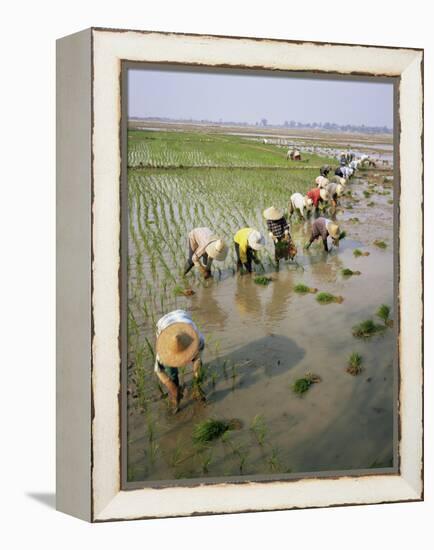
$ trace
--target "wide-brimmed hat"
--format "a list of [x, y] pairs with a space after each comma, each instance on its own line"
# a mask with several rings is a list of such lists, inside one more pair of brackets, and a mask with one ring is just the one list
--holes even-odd
[[326, 186], [329, 182], [329, 180], [325, 177], [321, 175], [317, 177], [315, 181], [318, 187], [322, 188]]
[[184, 366], [193, 360], [198, 353], [200, 341], [198, 334], [190, 323], [178, 322], [180, 323], [173, 323], [161, 332], [157, 339], [156, 346], [156, 351], [160, 362], [165, 366], [178, 368]]
[[223, 261], [226, 259], [228, 252], [228, 248], [226, 244], [222, 239], [220, 239], [211, 242], [206, 248], [205, 251], [209, 257], [218, 261]]
[[252, 230], [248, 236], [248, 244], [252, 249], [256, 250], [260, 250], [265, 245], [265, 241], [264, 237], [260, 232], [256, 230]]
[[320, 188], [320, 195], [321, 199], [325, 201], [329, 199], [329, 195], [326, 189]]
[[281, 219], [283, 216], [283, 212], [277, 208], [273, 206], [271, 206], [263, 211], [263, 215], [265, 219], [275, 221]]
[[330, 235], [334, 240], [338, 240], [340, 235], [340, 230], [339, 225], [333, 222], [332, 222], [328, 224], [327, 229], [327, 230]]

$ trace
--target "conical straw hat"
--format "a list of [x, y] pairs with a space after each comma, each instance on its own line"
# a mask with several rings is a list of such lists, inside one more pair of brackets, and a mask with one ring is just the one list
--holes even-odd
[[265, 244], [265, 240], [263, 236], [260, 232], [256, 230], [252, 230], [248, 237], [248, 243], [251, 248], [255, 250], [260, 250]]
[[275, 207], [271, 206], [263, 211], [263, 215], [265, 219], [275, 221], [281, 219], [283, 216], [283, 212]]
[[198, 352], [199, 348], [199, 336], [190, 323], [185, 323], [181, 322], [172, 324], [161, 332], [157, 339], [156, 346], [157, 354], [160, 362], [165, 366], [178, 368], [186, 365], [194, 359]]
[[329, 195], [326, 189], [320, 188], [320, 196], [323, 201], [329, 200]]
[[338, 225], [338, 224], [331, 222], [333, 223], [329, 223], [327, 227], [328, 232], [333, 239], [338, 239], [340, 234], [340, 229]]
[[217, 240], [212, 242], [207, 246], [205, 250], [209, 257], [218, 261], [223, 261], [226, 259], [228, 252], [228, 248], [226, 244], [221, 238]]

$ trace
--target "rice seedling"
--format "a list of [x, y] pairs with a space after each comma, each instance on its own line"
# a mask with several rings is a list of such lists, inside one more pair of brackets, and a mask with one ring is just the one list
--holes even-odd
[[344, 299], [342, 296], [335, 296], [327, 292], [321, 292], [317, 294], [316, 299], [320, 304], [324, 305], [332, 303], [342, 303]]
[[268, 465], [270, 472], [274, 473], [279, 472], [282, 468], [279, 456], [280, 450], [276, 447], [272, 447], [270, 456], [267, 460]]
[[373, 241], [373, 243], [374, 245], [381, 249], [386, 249], [387, 247], [387, 243], [381, 240], [377, 240], [379, 239]]
[[347, 372], [352, 375], [355, 376], [361, 373], [363, 369], [362, 365], [361, 367], [362, 361], [362, 357], [359, 353], [355, 352], [353, 352], [349, 357], [347, 366], [346, 371]]
[[384, 330], [384, 327], [375, 323], [371, 318], [367, 320], [363, 321], [358, 324], [353, 326], [352, 331], [353, 336], [360, 338], [368, 338], [373, 336], [383, 330]]
[[368, 252], [364, 252], [359, 249], [354, 249], [353, 254], [355, 257], [368, 256], [371, 254]]
[[378, 317], [383, 321], [386, 326], [391, 327], [393, 326], [393, 321], [390, 317], [390, 313], [391, 309], [390, 306], [386, 305], [387, 304], [382, 304], [378, 309], [376, 313], [377, 317]]
[[387, 202], [387, 203], [392, 205], [394, 203], [393, 199], [389, 199]]
[[317, 383], [321, 381], [320, 377], [311, 373], [306, 373], [304, 377], [298, 379], [293, 383], [292, 388], [293, 392], [299, 395], [303, 395], [310, 388], [312, 384]]
[[359, 275], [362, 273], [359, 271], [354, 271], [348, 268], [344, 268], [341, 270], [341, 274], [345, 277], [349, 277], [355, 275]]
[[213, 456], [211, 450], [208, 451], [201, 454], [201, 469], [203, 474], [208, 474], [209, 472], [209, 468], [212, 461]]
[[236, 385], [237, 374], [236, 365], [235, 363], [232, 363], [231, 373], [232, 385], [232, 390], [234, 390]]
[[309, 287], [306, 285], [301, 283], [294, 286], [294, 291], [299, 294], [304, 294], [311, 293], [315, 294], [318, 290], [318, 289], [310, 287]]
[[267, 429], [263, 415], [256, 415], [253, 419], [250, 429], [253, 433], [260, 447], [263, 447], [265, 443], [265, 439], [267, 434]]
[[368, 205], [366, 206], [371, 207], [375, 206], [375, 202], [373, 201], [371, 201], [366, 204]]
[[347, 235], [346, 231], [344, 230], [340, 232], [339, 237], [339, 241], [345, 239]]
[[371, 192], [366, 190], [363, 190], [363, 194], [365, 198], [369, 198], [371, 196]]
[[264, 275], [259, 275], [253, 279], [253, 282], [258, 285], [266, 286], [270, 284], [273, 280], [271, 277], [268, 277]]

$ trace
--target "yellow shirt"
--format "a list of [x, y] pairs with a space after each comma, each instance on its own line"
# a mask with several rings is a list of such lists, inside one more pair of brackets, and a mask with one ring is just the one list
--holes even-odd
[[240, 259], [242, 263], [247, 263], [247, 250], [249, 245], [248, 240], [250, 233], [255, 229], [247, 227], [240, 230], [235, 234], [234, 238], [234, 242], [238, 244], [239, 246]]

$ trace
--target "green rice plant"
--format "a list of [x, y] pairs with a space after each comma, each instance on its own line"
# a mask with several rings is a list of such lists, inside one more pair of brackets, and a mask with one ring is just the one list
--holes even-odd
[[364, 189], [363, 194], [365, 198], [369, 198], [371, 196], [371, 192], [366, 190], [365, 191]]
[[232, 388], [232, 390], [234, 390], [236, 385], [237, 374], [236, 365], [235, 363], [232, 363], [231, 370]]
[[358, 249], [354, 249], [353, 254], [355, 257], [368, 256], [370, 255], [370, 253], [366, 251], [366, 252], [361, 251], [363, 250]]
[[384, 330], [384, 327], [375, 323], [372, 319], [368, 319], [358, 324], [353, 326], [352, 331], [353, 336], [360, 338], [368, 338], [373, 336], [383, 330]]
[[292, 388], [293, 392], [299, 395], [303, 395], [310, 388], [312, 384], [317, 383], [321, 381], [320, 377], [311, 373], [306, 373], [304, 377], [298, 379], [293, 383]]
[[193, 430], [193, 441], [196, 443], [204, 443], [212, 441], [221, 437], [226, 431], [230, 429], [230, 423], [226, 421], [214, 419], [210, 418], [197, 424], [196, 425]]
[[280, 450], [276, 447], [272, 447], [270, 456], [267, 460], [268, 465], [270, 472], [274, 473], [279, 472], [282, 468], [279, 456]]
[[375, 202], [373, 201], [371, 201], [366, 204], [368, 205], [366, 206], [371, 207], [375, 206]]
[[267, 434], [267, 429], [264, 417], [261, 415], [256, 415], [253, 419], [250, 429], [253, 432], [260, 447], [263, 447], [265, 443], [265, 439]]
[[362, 273], [359, 271], [354, 271], [348, 268], [344, 268], [341, 270], [341, 274], [345, 277], [349, 277], [355, 275], [359, 275]]
[[294, 291], [299, 294], [316, 293], [318, 289], [309, 287], [306, 285], [301, 283], [294, 286]]
[[335, 296], [327, 292], [321, 292], [317, 294], [316, 299], [320, 304], [324, 305], [332, 303], [342, 303], [344, 299], [342, 296]]
[[259, 285], [266, 286], [269, 284], [273, 281], [273, 278], [272, 278], [268, 276], [258, 276], [254, 277], [254, 283]]
[[345, 239], [347, 235], [346, 231], [344, 230], [340, 232], [339, 237], [339, 241]]
[[391, 327], [393, 326], [393, 321], [390, 317], [391, 307], [385, 304], [382, 304], [378, 309], [376, 313], [377, 317], [378, 317], [383, 321], [386, 326]]
[[381, 240], [377, 240], [379, 239], [373, 241], [373, 243], [374, 245], [381, 249], [386, 249], [387, 247], [387, 243]]
[[172, 453], [169, 461], [171, 466], [174, 468], [178, 466], [183, 460], [183, 458], [182, 447], [179, 438], [176, 443], [175, 447]]
[[202, 473], [204, 474], [208, 474], [209, 472], [209, 468], [213, 458], [211, 449], [207, 452], [205, 452], [201, 454], [201, 465]]
[[393, 204], [394, 200], [393, 202], [393, 199], [390, 199], [386, 202], [389, 204]]
[[359, 353], [355, 352], [353, 352], [350, 356], [348, 360], [348, 364], [346, 370], [351, 375], [355, 376], [361, 373], [363, 369], [362, 365], [361, 367], [362, 361], [362, 357]]

